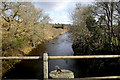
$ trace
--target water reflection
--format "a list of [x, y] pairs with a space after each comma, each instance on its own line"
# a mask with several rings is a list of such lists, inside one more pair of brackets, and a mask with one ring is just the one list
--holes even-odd
[[[47, 45], [46, 48], [49, 56], [72, 56], [74, 53], [72, 47], [72, 42], [69, 37], [70, 34], [68, 33], [66, 33], [62, 35], [55, 39], [50, 41], [47, 43], [45, 44]], [[55, 66], [57, 65], [61, 68], [63, 69], [67, 69], [73, 71], [75, 73], [75, 77], [79, 77], [80, 73], [79, 75], [80, 71], [76, 66], [75, 60], [73, 59], [58, 59], [54, 60], [49, 60], [49, 72], [53, 70], [55, 70]]]
[[[12, 79], [40, 79], [38, 78], [42, 79], [43, 77], [43, 71], [42, 73], [43, 69], [42, 60], [25, 60], [15, 66], [15, 68], [8, 72], [3, 76], [3, 78]], [[41, 52], [42, 54], [45, 50], [44, 49], [45, 47], [47, 51], [49, 56], [69, 56], [73, 55], [74, 51], [73, 53], [72, 47], [72, 43], [69, 37], [69, 33], [66, 33], [60, 36], [55, 39], [51, 40], [46, 43], [44, 44], [46, 45], [39, 46], [34, 50], [31, 52], [31, 56], [34, 55], [40, 55]], [[55, 69], [56, 64], [57, 65], [61, 68], [63, 69], [67, 69], [73, 71], [75, 75], [75, 77], [80, 77], [81, 72], [79, 71], [81, 71], [76, 63], [76, 61], [72, 59], [58, 59], [56, 60], [49, 60], [49, 72]]]

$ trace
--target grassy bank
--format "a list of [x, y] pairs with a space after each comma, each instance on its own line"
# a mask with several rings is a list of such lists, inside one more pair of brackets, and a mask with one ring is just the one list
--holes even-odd
[[[24, 56], [32, 54], [33, 56], [34, 54], [30, 53], [37, 47], [43, 43], [49, 40], [53, 39], [63, 33], [67, 31], [62, 29], [58, 29], [52, 28], [52, 26], [48, 24], [50, 23], [45, 23], [43, 24], [39, 23], [36, 25], [33, 26], [37, 27], [39, 28], [32, 28], [32, 26], [24, 23], [23, 21], [23, 23], [19, 23], [15, 21], [11, 22], [13, 23], [9, 23], [5, 22], [2, 18], [1, 22], [2, 20], [2, 26], [1, 28], [2, 32], [1, 36], [2, 34], [2, 56], [6, 56], [4, 57], [11, 56]], [[14, 68], [14, 65], [22, 60], [3, 60], [2, 63], [2, 74], [4, 74], [12, 68]], [[27, 26], [30, 26], [26, 28], [23, 28]], [[10, 26], [10, 28], [12, 29], [8, 30]], [[41, 27], [38, 27], [39, 25]], [[43, 28], [44, 27], [46, 28]]]

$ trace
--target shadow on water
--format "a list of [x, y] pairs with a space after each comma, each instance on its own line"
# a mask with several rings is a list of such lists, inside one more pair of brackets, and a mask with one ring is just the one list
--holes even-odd
[[[6, 79], [4, 78], [9, 79], [42, 79], [43, 77], [42, 78], [43, 74], [42, 68], [43, 64], [42, 66], [42, 60], [22, 60], [21, 62], [16, 64], [15, 66], [16, 67], [10, 70], [10, 71], [3, 75], [3, 79]], [[45, 47], [44, 42], [43, 44], [36, 46], [38, 47], [34, 49], [30, 52], [29, 56], [34, 56], [32, 55], [36, 56], [40, 56], [45, 52], [45, 48], [44, 45]]]
[[25, 60], [21, 62], [20, 63], [15, 65], [15, 68], [8, 72], [3, 76], [3, 78], [12, 79], [37, 79], [35, 78], [40, 79], [38, 78], [42, 79], [42, 68], [41, 70], [42, 64], [41, 66], [42, 62], [39, 60], [31, 60], [27, 61], [29, 60]]
[[[54, 39], [49, 41], [42, 45], [40, 45], [35, 49], [32, 51], [31, 52], [30, 56], [31, 54], [31, 56], [34, 55], [42, 55], [42, 52], [43, 54], [46, 50], [47, 51], [49, 56], [70, 56], [74, 54], [74, 53], [72, 49], [72, 43], [69, 37], [69, 33], [64, 33], [66, 34], [63, 34], [60, 36]], [[43, 71], [42, 71], [43, 69], [42, 60], [25, 60], [15, 65], [15, 68], [8, 72], [3, 76], [3, 78], [12, 79], [40, 79], [38, 78], [42, 79], [43, 77]], [[63, 69], [67, 69], [73, 71], [75, 75], [75, 77], [80, 77], [81, 73], [80, 75], [81, 72], [79, 71], [81, 71], [76, 63], [76, 60], [70, 59], [60, 59], [56, 60], [49, 60], [49, 72], [53, 70], [55, 70], [55, 66], [57, 65], [61, 68]]]

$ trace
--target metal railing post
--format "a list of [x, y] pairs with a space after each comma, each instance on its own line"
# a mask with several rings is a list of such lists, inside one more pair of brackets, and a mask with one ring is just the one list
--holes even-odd
[[44, 79], [48, 79], [48, 54], [46, 53], [44, 53], [43, 58], [43, 64], [44, 68], [43, 66], [44, 72]]

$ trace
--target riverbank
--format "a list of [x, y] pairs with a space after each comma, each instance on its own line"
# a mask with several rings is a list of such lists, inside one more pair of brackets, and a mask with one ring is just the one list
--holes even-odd
[[[43, 67], [42, 61], [44, 60], [39, 59], [41, 60], [23, 60], [15, 65], [14, 64], [15, 68], [13, 68], [8, 72], [5, 74], [4, 73], [3, 79], [6, 79], [4, 78], [9, 79], [39, 79], [40, 77], [40, 80], [43, 76], [43, 71], [42, 73]], [[29, 54], [29, 56], [42, 56], [43, 53], [46, 52], [50, 55], [52, 54], [57, 55], [55, 54], [62, 55], [72, 55], [71, 45], [72, 43], [70, 41], [68, 36], [70, 35], [67, 33], [64, 34], [62, 34], [54, 39], [46, 41], [47, 42], [43, 43], [42, 44], [37, 46], [36, 48], [32, 49], [32, 50]], [[64, 62], [64, 60], [61, 61], [64, 63], [64, 65], [63, 66], [68, 65], [69, 67], [69, 64], [65, 63]], [[56, 61], [54, 62], [52, 63], [55, 63], [56, 62], [57, 64], [59, 64], [59, 62], [57, 62]], [[50, 63], [53, 66], [55, 65], [51, 63]], [[69, 59], [69, 61], [67, 60], [68, 63], [70, 61], [71, 62]], [[60, 51], [64, 51], [64, 53], [62, 52]], [[70, 64], [71, 66], [72, 64], [70, 62]], [[61, 46], [64, 45], [64, 47]], [[62, 67], [61, 65], [60, 67], [62, 68]], [[65, 50], [68, 49], [67, 51]], [[48, 48], [49, 46], [49, 50]], [[51, 70], [50, 68], [49, 70]], [[66, 67], [67, 69], [67, 66]], [[53, 68], [54, 70], [54, 67]]]
[[[49, 56], [72, 56], [74, 52], [73, 52], [72, 48], [71, 44], [72, 45], [71, 39], [70, 39], [68, 31], [67, 33], [65, 33], [59, 36], [54, 39], [48, 41], [41, 45], [40, 45], [29, 53], [31, 54], [28, 55], [32, 56], [33, 55], [37, 55], [37, 56], [41, 54], [42, 56], [42, 52], [43, 54], [45, 50], [47, 52]], [[4, 78], [9, 79], [40, 79], [42, 80], [43, 76], [43, 71], [42, 73], [43, 67], [43, 63], [42, 65], [43, 61], [42, 63], [43, 60], [24, 60], [19, 63], [15, 65], [15, 68], [8, 72], [3, 76], [3, 80]], [[49, 60], [49, 72], [51, 72], [51, 71], [56, 69], [55, 66], [58, 65], [61, 69], [65, 69], [73, 71], [75, 73], [75, 77], [80, 77], [78, 76], [82, 73], [80, 73], [80, 69], [77, 68], [78, 65], [75, 64], [75, 60], [71, 59], [73, 60], [69, 59], [61, 59], [59, 60]]]
[[[96, 77], [100, 76], [98, 77], [103, 76], [116, 76], [120, 75], [120, 66], [119, 68], [120, 64], [120, 59], [118, 58], [106, 58], [104, 59], [83, 59], [77, 60], [77, 64], [82, 65], [78, 68], [81, 68], [81, 73], [82, 71], [81, 77], [89, 77], [98, 76]], [[81, 43], [77, 44], [74, 44], [72, 45], [74, 53], [74, 55], [120, 55], [119, 51], [118, 53], [115, 53], [115, 51], [108, 51], [111, 49], [106, 49], [105, 51], [105, 48], [104, 48], [100, 50], [95, 52], [96, 51], [92, 52], [92, 50], [90, 53], [89, 49], [86, 48], [85, 50], [85, 46], [83, 47], [80, 45]]]
[[[43, 34], [48, 36], [45, 36], [44, 41], [42, 41], [38, 43], [36, 43], [36, 46], [32, 47], [31, 44], [30, 46], [28, 42], [25, 46], [24, 46], [19, 49], [8, 49], [2, 52], [4, 55], [5, 56], [18, 56], [16, 57], [20, 56], [35, 55], [37, 54], [32, 54], [34, 50], [35, 51], [38, 45], [39, 46], [40, 46], [45, 42], [55, 38], [60, 35], [66, 32], [66, 30], [60, 29], [53, 29], [51, 30], [45, 30], [45, 34]], [[21, 60], [3, 60], [2, 63], [2, 75], [3, 75], [7, 72], [11, 70], [13, 67], [14, 69], [14, 65], [17, 63], [21, 62]], [[40, 51], [42, 52], [44, 51]], [[41, 54], [43, 53], [39, 53]]]

